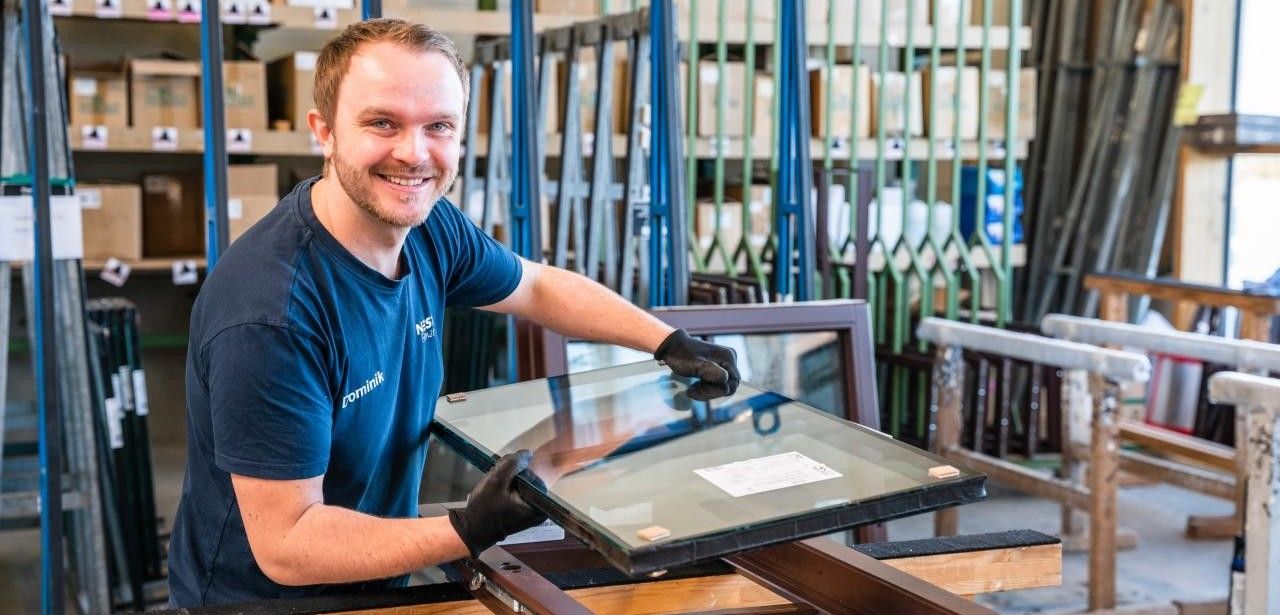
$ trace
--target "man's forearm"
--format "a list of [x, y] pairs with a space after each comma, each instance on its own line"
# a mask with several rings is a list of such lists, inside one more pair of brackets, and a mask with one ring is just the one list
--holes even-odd
[[281, 541], [270, 562], [255, 554], [264, 573], [275, 582], [285, 585], [306, 585], [326, 583], [345, 583], [392, 577], [430, 566], [455, 560], [467, 556], [467, 549], [446, 517], [407, 519], [388, 519], [375, 517], [340, 507], [317, 504], [307, 509]]
[[570, 337], [604, 342], [652, 353], [672, 331], [672, 327], [623, 299], [611, 290], [585, 277], [569, 271], [552, 267], [544, 267], [534, 288], [533, 307], [529, 316], [540, 324]]

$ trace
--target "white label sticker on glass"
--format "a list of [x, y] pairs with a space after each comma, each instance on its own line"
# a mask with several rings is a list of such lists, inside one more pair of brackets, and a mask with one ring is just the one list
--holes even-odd
[[116, 287], [122, 287], [127, 280], [131, 271], [131, 266], [113, 257], [108, 259], [99, 275], [99, 278]]
[[119, 449], [124, 447], [121, 421], [122, 417], [118, 399], [112, 397], [106, 399], [104, 404], [107, 417], [107, 427], [110, 445], [111, 449]]
[[173, 282], [176, 285], [192, 285], [197, 283], [198, 279], [198, 271], [197, 266], [194, 260], [178, 260], [173, 262], [171, 266]]
[[140, 416], [146, 416], [149, 412], [149, 405], [144, 372], [141, 368], [132, 371], [133, 388], [135, 397], [136, 413]]
[[173, 5], [172, 0], [147, 0], [147, 18], [151, 20], [160, 21], [166, 21], [174, 19]]
[[122, 17], [122, 4], [123, 0], [98, 0], [96, 4], [95, 15], [99, 18], [118, 18]]
[[[0, 197], [0, 261], [31, 261], [34, 257], [35, 214], [31, 195]], [[80, 199], [76, 196], [51, 196], [50, 203], [51, 250], [54, 259], [79, 259], [83, 254], [81, 212]]]
[[100, 209], [102, 205], [101, 191], [96, 189], [82, 189], [77, 194], [82, 209]]
[[158, 151], [174, 151], [178, 148], [179, 132], [176, 127], [160, 126], [152, 127], [152, 149]]
[[793, 451], [766, 457], [745, 460], [708, 468], [693, 470], [696, 474], [732, 496], [739, 497], [836, 478], [842, 475], [829, 467], [798, 452]]
[[108, 144], [108, 128], [103, 125], [81, 125], [81, 147], [84, 149], [106, 149]]
[[241, 199], [237, 198], [228, 198], [228, 219], [237, 220], [243, 218], [243, 203]]

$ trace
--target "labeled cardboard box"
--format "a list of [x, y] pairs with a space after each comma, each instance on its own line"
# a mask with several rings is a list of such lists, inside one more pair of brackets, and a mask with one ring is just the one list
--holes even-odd
[[274, 164], [239, 164], [228, 166], [228, 212], [229, 226], [228, 235], [229, 241], [233, 242], [275, 207], [279, 201], [277, 187], [278, 167]]
[[308, 130], [307, 113], [315, 107], [314, 96], [315, 69], [318, 53], [308, 51], [299, 51], [269, 64], [267, 71], [272, 87], [269, 99], [269, 113], [271, 121], [284, 120], [290, 122], [291, 130], [298, 131]]
[[263, 63], [255, 61], [229, 61], [223, 61], [223, 76], [225, 123], [227, 128], [242, 128], [254, 130], [265, 130], [267, 126], [266, 70]]
[[97, 184], [79, 183], [75, 189], [81, 205], [84, 252], [84, 259], [102, 260], [113, 258], [124, 260], [137, 260], [143, 257], [142, 199], [140, 186], [133, 184]]
[[204, 252], [204, 220], [202, 178], [200, 172], [149, 173], [143, 176], [143, 226], [144, 256], [149, 257], [191, 257]]
[[[831, 101], [829, 118], [832, 138], [867, 137], [870, 133], [871, 120], [870, 99], [870, 69], [865, 65], [854, 66], [846, 65], [834, 65], [832, 72], [834, 79], [828, 79], [826, 65], [821, 65], [818, 69], [809, 71], [812, 133], [815, 137], [825, 137], [827, 124], [823, 113], [826, 103], [827, 91], [830, 87]], [[857, 79], [857, 117], [855, 123], [852, 109], [855, 79]]]
[[906, 74], [899, 72], [885, 72], [884, 77], [884, 103], [882, 108], [878, 107], [880, 99], [881, 78], [878, 71], [871, 71], [871, 83], [872, 130], [878, 132], [882, 124], [888, 135], [900, 137], [911, 136], [923, 135], [921, 73], [914, 72], [910, 81], [909, 100]]
[[719, 108], [720, 85], [723, 78], [724, 96], [723, 136], [727, 137], [740, 138], [744, 136], [744, 120], [745, 116], [744, 91], [746, 74], [744, 63], [735, 61], [726, 62], [722, 76], [718, 63], [712, 62], [703, 62], [699, 64], [698, 119], [698, 135], [713, 137], [717, 135], [716, 115]]
[[541, 13], [550, 14], [573, 15], [594, 15], [598, 14], [599, 4], [597, 0], [538, 0], [535, 4], [535, 11]]
[[[978, 138], [979, 119], [978, 108], [980, 70], [976, 67], [964, 67], [957, 81], [957, 68], [953, 66], [940, 67], [933, 73], [925, 70], [921, 75], [925, 94], [924, 107], [926, 114], [930, 104], [935, 105], [933, 123], [927, 127], [929, 137], [935, 139], [955, 139], [956, 116], [954, 104], [958, 84], [960, 93], [959, 140], [973, 140]], [[932, 77], [936, 77], [936, 90], [934, 90]]]
[[69, 122], [74, 125], [103, 125], [111, 127], [127, 127], [129, 110], [127, 78], [123, 70], [113, 70], [105, 68], [77, 68], [70, 71]]
[[[1036, 129], [1036, 70], [1027, 68], [1020, 70], [1017, 82], [1018, 94], [1015, 134], [1016, 140], [1029, 140], [1034, 138]], [[994, 140], [1005, 139], [1007, 94], [1007, 72], [1002, 70], [991, 70], [987, 76], [988, 100], [988, 138]]]
[[137, 127], [166, 126], [181, 128], [196, 128], [200, 126], [200, 93], [199, 86], [200, 64], [196, 62], [169, 60], [136, 59], [129, 62], [130, 76], [130, 99], [131, 125]]

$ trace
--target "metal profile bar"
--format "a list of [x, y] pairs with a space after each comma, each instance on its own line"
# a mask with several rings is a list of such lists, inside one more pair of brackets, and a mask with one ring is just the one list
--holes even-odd
[[685, 212], [680, 209], [685, 206], [686, 178], [683, 173], [680, 138], [679, 92], [676, 83], [676, 56], [675, 17], [672, 0], [655, 0], [650, 8], [651, 54], [651, 79], [653, 131], [650, 183], [651, 188], [649, 254], [651, 280], [648, 307], [687, 303], [688, 289], [687, 241]]
[[368, 20], [382, 17], [382, 0], [362, 0], [362, 20]]
[[[782, 32], [780, 43], [782, 53], [777, 90], [780, 99], [778, 153], [778, 190], [775, 195], [775, 230], [777, 234], [777, 248], [773, 257], [774, 294], [782, 300], [808, 301], [813, 295], [813, 276], [815, 261], [812, 222], [808, 207], [812, 182], [812, 169], [810, 145], [810, 101], [806, 67], [807, 49], [805, 34], [805, 1], [783, 2], [779, 16]], [[793, 280], [793, 257], [798, 259]]]
[[1187, 332], [1158, 330], [1130, 324], [1057, 314], [1049, 314], [1041, 321], [1041, 329], [1045, 334], [1056, 338], [1087, 344], [1132, 347], [1154, 352], [1177, 355], [1204, 361], [1225, 364], [1248, 370], [1280, 371], [1280, 346], [1251, 340], [1240, 340]]
[[25, 0], [23, 4], [23, 28], [28, 66], [26, 84], [30, 97], [28, 154], [35, 225], [35, 262], [32, 322], [35, 377], [39, 418], [40, 497], [43, 504], [40, 508], [42, 555], [41, 579], [42, 613], [62, 613], [64, 609], [62, 455], [60, 397], [57, 384], [57, 332], [51, 311], [55, 307], [51, 221], [50, 176], [45, 88], [46, 52], [44, 38], [45, 6], [40, 0]]
[[[543, 115], [541, 103], [546, 99], [544, 91], [548, 80], [545, 61], [539, 79], [543, 87], [536, 91], [539, 97], [536, 101], [532, 82], [534, 50], [534, 37], [532, 23], [532, 0], [513, 0], [511, 4], [512, 32], [510, 47], [512, 65], [512, 130], [513, 152], [510, 175], [513, 187], [510, 203], [511, 249], [521, 257], [536, 262], [542, 261], [542, 245], [539, 235], [540, 226], [537, 221], [541, 199], [539, 182], [534, 172], [542, 168], [535, 150]], [[502, 135], [491, 135], [491, 139], [501, 139]]]
[[201, 38], [202, 92], [202, 112], [205, 140], [203, 158], [203, 168], [206, 220], [206, 252], [207, 270], [211, 272], [228, 245], [229, 222], [228, 207], [226, 132], [223, 86], [222, 58], [223, 54], [219, 0], [202, 0]]
[[922, 320], [916, 332], [920, 338], [938, 345], [953, 345], [976, 351], [1001, 355], [1021, 360], [1068, 369], [1080, 369], [1097, 373], [1117, 381], [1146, 382], [1150, 376], [1150, 363], [1147, 357], [1137, 354], [994, 328], [930, 317]]

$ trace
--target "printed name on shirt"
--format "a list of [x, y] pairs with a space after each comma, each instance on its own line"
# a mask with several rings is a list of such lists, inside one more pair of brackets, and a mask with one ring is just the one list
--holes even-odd
[[350, 392], [343, 397], [342, 404], [342, 408], [346, 408], [349, 404], [353, 403], [362, 397], [368, 394], [375, 388], [382, 384], [385, 378], [381, 371], [377, 371], [374, 376], [366, 381], [364, 385]]
[[433, 316], [429, 316], [415, 324], [415, 334], [424, 342], [429, 338], [434, 337], [433, 320]]

